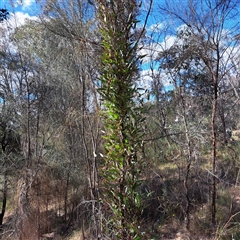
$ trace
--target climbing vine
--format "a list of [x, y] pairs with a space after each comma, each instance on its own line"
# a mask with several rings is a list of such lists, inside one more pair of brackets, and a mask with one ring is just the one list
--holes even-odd
[[103, 0], [98, 0], [98, 8], [99, 24], [102, 36], [102, 56], [101, 87], [99, 90], [103, 103], [103, 114], [105, 127], [104, 134], [104, 149], [102, 169], [102, 176], [104, 187], [104, 195], [103, 202], [107, 205], [107, 210], [108, 221], [105, 228], [109, 236], [113, 235], [120, 239], [141, 239], [140, 219], [142, 208], [141, 194], [139, 192], [139, 187], [141, 180], [141, 174], [145, 165], [141, 153], [143, 132], [142, 127], [144, 120], [143, 113], [144, 109], [136, 97], [140, 95], [138, 88], [136, 86], [136, 78], [138, 74], [138, 63], [141, 57], [136, 54], [139, 39], [136, 37], [135, 30], [138, 22], [137, 17], [140, 5], [134, 0], [111, 1]]

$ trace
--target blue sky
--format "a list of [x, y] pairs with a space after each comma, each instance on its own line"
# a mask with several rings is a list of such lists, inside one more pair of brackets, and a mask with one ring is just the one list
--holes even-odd
[[[149, 34], [155, 32], [152, 39], [156, 40], [150, 44], [152, 45], [147, 45], [147, 48], [143, 49], [140, 54], [148, 54], [142, 67], [142, 84], [146, 86], [143, 87], [150, 88], [149, 83], [151, 80], [150, 74], [158, 74], [157, 67], [158, 69], [158, 65], [155, 61], [155, 66], [153, 66], [154, 62], [150, 60], [151, 53], [154, 59], [160, 50], [161, 51], [165, 48], [169, 48], [175, 41], [176, 37], [174, 33], [166, 35], [166, 32], [160, 35], [159, 34], [164, 28], [165, 23], [169, 24], [169, 22], [158, 22], [162, 19], [158, 11], [158, 5], [162, 5], [165, 0], [154, 0], [154, 4], [151, 13], [148, 20], [147, 28]], [[0, 8], [7, 8], [11, 14], [15, 13], [16, 18], [15, 20], [18, 26], [24, 23], [24, 20], [27, 18], [36, 17], [40, 12], [40, 7], [37, 5], [35, 0], [11, 0], [15, 4], [9, 4], [9, 0], [0, 0]], [[149, 4], [149, 0], [143, 0], [142, 8], [144, 9], [144, 14], [148, 10]], [[168, 79], [162, 75], [162, 79], [166, 88], [172, 88], [169, 83]], [[150, 66], [154, 69], [155, 72], [150, 72]], [[186, 0], [182, 0], [184, 4], [185, 1]], [[175, 24], [175, 31], [177, 27]]]
[[12, 1], [6, 0], [2, 0], [0, 6], [1, 8], [5, 8], [5, 7], [12, 12], [13, 11], [17, 12], [18, 11], [27, 12], [31, 10], [30, 7], [34, 5], [35, 5], [35, 0], [18, 0]]
[[11, 13], [17, 12], [21, 12], [30, 16], [36, 16], [39, 12], [39, 6], [37, 5], [35, 0], [11, 0], [13, 1], [5, 0], [0, 0], [0, 8], [5, 8]]
[[[12, 22], [15, 26], [19, 26], [23, 24], [25, 19], [27, 18], [36, 17], [40, 12], [40, 7], [36, 4], [36, 0], [10, 0], [14, 3], [10, 4], [9, 2], [11, 1], [7, 0], [0, 0], [0, 8], [5, 8], [9, 11], [12, 16], [13, 16], [14, 13], [15, 18], [12, 17], [11, 23]], [[154, 0], [154, 5], [148, 20], [147, 28], [154, 30], [159, 27], [161, 28], [161, 24], [157, 25], [156, 24], [156, 20], [154, 16], [155, 12], [153, 10], [158, 8], [155, 6], [165, 0]], [[149, 8], [149, 0], [143, 0], [142, 8], [143, 10], [143, 14], [147, 12]], [[142, 70], [143, 70], [147, 70], [145, 72], [143, 71], [143, 77], [147, 75], [147, 71], [149, 68], [149, 63], [144, 63], [146, 64], [142, 65]], [[146, 81], [146, 78], [144, 77], [144, 83], [145, 81], [148, 86], [149, 79]]]
[[[40, 8], [39, 7], [36, 3], [36, 0], [0, 0], [0, 8], [6, 8], [11, 12], [21, 12], [29, 14], [31, 16], [36, 16], [39, 12]], [[149, 0], [143, 0], [143, 3], [142, 8], [146, 9], [147, 10], [149, 6]], [[154, 0], [153, 8], [157, 9], [156, 8], [157, 5], [165, 1], [163, 0]], [[149, 20], [148, 25], [151, 25], [155, 21], [154, 18], [150, 17]]]

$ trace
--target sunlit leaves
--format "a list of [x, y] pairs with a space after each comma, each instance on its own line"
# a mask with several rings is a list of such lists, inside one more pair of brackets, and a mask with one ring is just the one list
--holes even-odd
[[101, 88], [99, 88], [99, 92], [102, 98], [104, 106], [103, 116], [105, 125], [104, 138], [104, 145], [105, 153], [103, 158], [102, 175], [105, 186], [105, 198], [111, 208], [111, 225], [115, 235], [120, 239], [135, 239], [138, 235], [138, 219], [141, 213], [141, 195], [138, 193], [139, 181], [144, 164], [140, 157], [141, 151], [142, 124], [145, 119], [142, 117], [143, 109], [140, 107], [141, 103], [136, 101], [135, 96], [139, 95], [138, 90], [135, 86], [134, 77], [137, 71], [137, 67], [139, 59], [136, 54], [136, 46], [133, 44], [131, 30], [137, 21], [136, 16], [137, 6], [135, 1], [112, 1], [107, 3], [99, 0], [99, 12], [100, 26], [102, 37], [102, 55], [101, 60], [102, 64], [101, 77]]

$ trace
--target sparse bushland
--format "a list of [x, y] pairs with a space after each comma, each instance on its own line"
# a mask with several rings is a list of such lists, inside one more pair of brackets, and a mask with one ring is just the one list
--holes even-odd
[[[137, 20], [138, 16], [145, 15], [144, 6], [137, 1], [103, 1], [67, 0], [61, 1], [49, 0], [40, 2], [43, 11], [39, 21], [29, 21], [13, 31], [5, 32], [10, 39], [2, 39], [0, 53], [0, 207], [3, 220], [0, 230], [1, 239], [17, 240], [62, 239], [70, 240], [93, 239], [194, 239], [219, 240], [238, 239], [240, 235], [240, 197], [239, 193], [240, 159], [239, 80], [239, 19], [227, 33], [224, 25], [238, 15], [238, 1], [198, 0], [183, 1], [169, 0], [158, 9], [155, 4], [149, 14], [154, 14], [157, 8], [157, 17], [171, 18], [171, 26], [166, 26], [165, 33], [170, 39], [168, 29], [176, 32], [172, 46], [160, 43], [163, 39], [158, 29], [152, 36], [148, 33], [154, 26], [145, 29]], [[146, 94], [143, 89], [138, 89], [138, 80], [147, 60], [140, 54], [151, 47], [152, 40], [157, 49], [152, 49], [151, 69], [154, 76], [146, 76], [153, 81]], [[166, 90], [166, 77], [171, 80], [172, 90]], [[171, 29], [174, 22], [178, 28]], [[182, 4], [187, 4], [181, 9]]]

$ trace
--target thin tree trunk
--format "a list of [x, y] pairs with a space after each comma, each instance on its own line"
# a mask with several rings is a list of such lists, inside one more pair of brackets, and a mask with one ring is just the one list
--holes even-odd
[[184, 100], [184, 96], [183, 98], [182, 93], [180, 93], [181, 95], [181, 99], [183, 111], [183, 118], [185, 131], [185, 135], [187, 143], [187, 155], [188, 153], [187, 160], [187, 164], [186, 173], [184, 181], [184, 185], [186, 201], [185, 211], [186, 217], [186, 227], [189, 231], [190, 225], [190, 210], [191, 202], [189, 194], [189, 187], [188, 183], [192, 161], [192, 146], [189, 135], [188, 121], [186, 115], [186, 110]]
[[215, 125], [215, 121], [217, 108], [218, 92], [217, 85], [217, 81], [214, 81], [214, 94], [213, 105], [211, 122], [212, 134], [212, 223], [215, 224], [216, 222], [216, 179], [215, 175], [216, 163], [216, 145], [217, 143]]
[[6, 169], [4, 173], [4, 178], [3, 191], [2, 206], [1, 212], [0, 215], [0, 225], [1, 227], [3, 223], [3, 219], [5, 214], [6, 209], [7, 197], [7, 178]]
[[[2, 202], [2, 209], [0, 215], [0, 225], [1, 227], [3, 223], [3, 219], [5, 214], [7, 199], [7, 174], [6, 167], [6, 163], [5, 161], [3, 165], [4, 173], [4, 174], [3, 191], [2, 189], [3, 193]], [[5, 154], [6, 150], [6, 146], [7, 144], [5, 143], [6, 139], [6, 133], [5, 130], [1, 141], [1, 145], [3, 154]]]
[[69, 182], [70, 174], [69, 172], [70, 166], [68, 166], [67, 175], [66, 184], [64, 198], [64, 220], [66, 224], [67, 221], [67, 210], [68, 196]]

